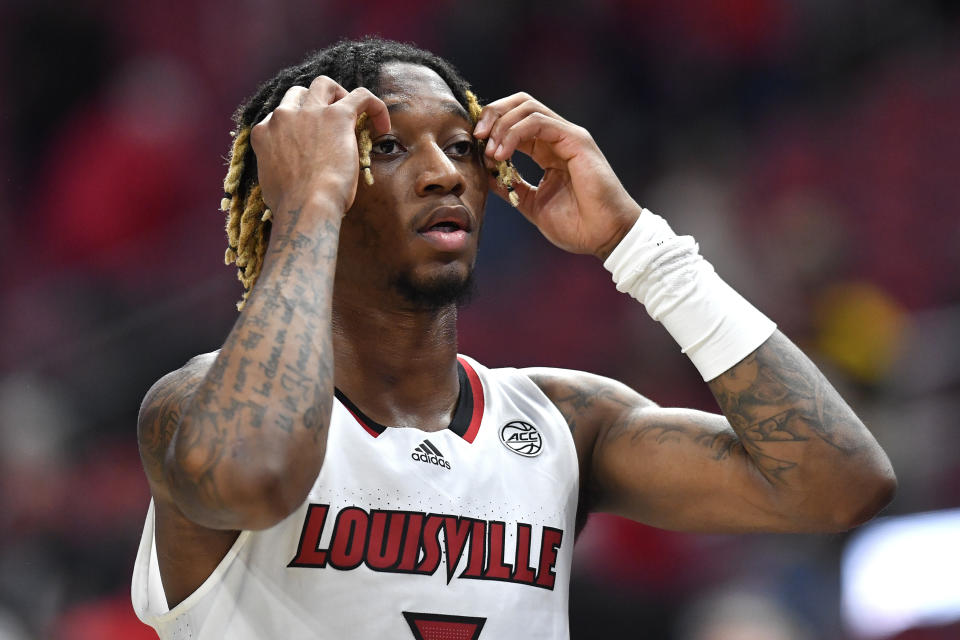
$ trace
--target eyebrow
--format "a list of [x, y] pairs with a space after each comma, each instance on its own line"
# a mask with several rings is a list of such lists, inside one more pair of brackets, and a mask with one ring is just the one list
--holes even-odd
[[[472, 122], [465, 109], [458, 102], [446, 101], [441, 104], [441, 108], [445, 111], [451, 114], [459, 117], [469, 122]], [[387, 109], [389, 113], [407, 111], [411, 108], [409, 103], [405, 102], [396, 102], [387, 105]]]

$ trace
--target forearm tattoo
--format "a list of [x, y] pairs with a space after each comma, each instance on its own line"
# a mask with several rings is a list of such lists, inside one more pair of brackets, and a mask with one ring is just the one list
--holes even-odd
[[[274, 259], [267, 262], [244, 310], [202, 383], [194, 385], [195, 391], [190, 407], [179, 406], [175, 420], [187, 414], [190, 426], [180, 429], [175, 446], [180, 459], [190, 459], [192, 487], [179, 487], [209, 506], [222, 504], [221, 469], [227, 461], [232, 465], [255, 462], [250, 457], [269, 454], [252, 445], [262, 439], [296, 438], [299, 443], [323, 446], [333, 398], [333, 353], [330, 329], [330, 309], [339, 227], [330, 221], [310, 237], [297, 230], [301, 210], [290, 211], [285, 229], [274, 229]], [[168, 424], [176, 424], [171, 413]]]
[[773, 483], [785, 483], [789, 472], [797, 467], [807, 453], [806, 447], [819, 442], [825, 444], [835, 453], [845, 457], [853, 456], [859, 447], [856, 434], [861, 427], [859, 420], [814, 364], [784, 336], [777, 332], [751, 355], [708, 384], [724, 414], [737, 434], [744, 449], [753, 459], [764, 476]]

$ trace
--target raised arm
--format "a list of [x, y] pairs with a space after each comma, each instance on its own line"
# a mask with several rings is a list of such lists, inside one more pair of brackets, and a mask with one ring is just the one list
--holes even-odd
[[356, 117], [367, 111], [377, 132], [390, 129], [385, 105], [364, 88], [350, 93], [328, 78], [320, 77], [309, 86], [290, 88], [277, 109], [252, 129], [251, 140], [258, 159], [258, 176], [264, 200], [273, 212], [271, 238], [259, 280], [218, 355], [193, 360], [187, 367], [161, 380], [148, 394], [139, 418], [141, 451], [155, 500], [167, 502], [194, 523], [212, 529], [240, 530], [270, 527], [290, 513], [304, 500], [322, 465], [333, 396], [333, 359], [330, 323], [332, 294], [340, 221], [355, 197], [359, 165], [355, 129]]
[[675, 236], [665, 221], [644, 210], [629, 197], [589, 134], [522, 93], [488, 104], [477, 126], [477, 136], [491, 138], [485, 147], [494, 160], [503, 160], [518, 150], [531, 156], [546, 172], [539, 184], [516, 183], [520, 211], [554, 244], [570, 252], [591, 254], [606, 261], [620, 287], [643, 302], [652, 316], [663, 323], [700, 370], [718, 400], [724, 416], [689, 410], [660, 408], [623, 385], [607, 379], [575, 372], [541, 369], [528, 372], [560, 409], [572, 428], [581, 462], [581, 477], [591, 506], [665, 528], [696, 531], [832, 531], [850, 528], [875, 514], [891, 499], [896, 483], [889, 461], [869, 432], [809, 359], [765, 318], [718, 278], [698, 254], [694, 240]]
[[527, 372], [554, 402], [574, 430], [589, 507], [671, 530], [710, 532], [776, 531], [782, 532], [844, 531], [874, 516], [891, 498], [896, 482], [885, 454], [858, 418], [808, 358], [778, 331], [750, 356], [709, 383], [725, 416], [687, 409], [662, 408], [616, 381], [583, 373], [551, 369], [532, 369]]

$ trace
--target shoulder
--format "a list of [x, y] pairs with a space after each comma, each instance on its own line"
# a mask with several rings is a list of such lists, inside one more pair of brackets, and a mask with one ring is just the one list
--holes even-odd
[[658, 406], [653, 402], [623, 383], [610, 378], [576, 370], [538, 367], [519, 370], [538, 387], [556, 407], [567, 423], [572, 434], [579, 461], [580, 475], [580, 501], [578, 522], [603, 502], [602, 492], [597, 480], [597, 453], [610, 430], [618, 425], [628, 424], [638, 412]]
[[140, 452], [144, 467], [151, 485], [154, 489], [163, 484], [162, 467], [167, 448], [187, 405], [215, 359], [218, 351], [195, 356], [182, 367], [165, 375], [152, 385], [146, 394], [139, 410], [137, 430]]
[[572, 431], [576, 434], [578, 429], [584, 427], [594, 427], [613, 420], [624, 412], [654, 407], [656, 404], [625, 384], [610, 378], [581, 371], [557, 368], [536, 367], [519, 370], [532, 380], [557, 407], [568, 423]]
[[626, 385], [613, 379], [581, 371], [553, 368], [527, 368], [520, 371], [530, 378], [556, 407], [569, 426], [581, 462], [583, 481], [587, 483], [593, 458], [598, 444], [613, 426], [629, 423], [638, 412], [659, 406], [658, 405]]

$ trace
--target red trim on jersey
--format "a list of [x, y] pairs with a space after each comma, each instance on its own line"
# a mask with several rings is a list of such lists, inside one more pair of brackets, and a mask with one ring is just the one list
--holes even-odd
[[478, 375], [467, 361], [463, 358], [458, 357], [458, 360], [466, 372], [469, 380], [473, 398], [473, 412], [470, 420], [470, 424], [462, 438], [469, 443], [472, 443], [476, 437], [479, 430], [482, 419], [484, 407], [484, 396], [483, 387]]
[[351, 410], [348, 407], [347, 409], [365, 431], [375, 438], [379, 436], [381, 433], [376, 431], [369, 426], [359, 417]]
[[[448, 428], [456, 433], [469, 443], [473, 442], [476, 437], [480, 427], [485, 403], [482, 383], [476, 372], [466, 360], [458, 356], [457, 361], [460, 392], [452, 420]], [[370, 435], [375, 438], [386, 431], [387, 427], [370, 418], [339, 390], [335, 388], [335, 396], [361, 427]]]
[[335, 389], [335, 397], [340, 401], [343, 406], [353, 417], [358, 424], [369, 434], [375, 438], [379, 436], [386, 428], [374, 422], [375, 426], [371, 425], [359, 409], [354, 406], [350, 400], [337, 389]]

